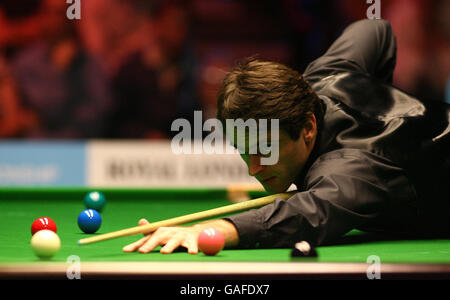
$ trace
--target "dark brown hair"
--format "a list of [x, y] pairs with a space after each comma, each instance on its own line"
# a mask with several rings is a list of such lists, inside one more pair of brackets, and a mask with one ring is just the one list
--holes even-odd
[[224, 79], [218, 95], [218, 112], [217, 117], [224, 125], [225, 119], [278, 119], [280, 126], [293, 140], [297, 140], [307, 120], [314, 114], [319, 126], [323, 117], [323, 103], [309, 85], [298, 72], [280, 63], [265, 61], [249, 58], [235, 67]]

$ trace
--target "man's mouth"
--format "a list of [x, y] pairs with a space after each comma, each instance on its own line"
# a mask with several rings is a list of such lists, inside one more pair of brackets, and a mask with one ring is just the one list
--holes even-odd
[[263, 179], [262, 182], [267, 185], [270, 185], [274, 183], [276, 179], [276, 176], [273, 176], [266, 179]]

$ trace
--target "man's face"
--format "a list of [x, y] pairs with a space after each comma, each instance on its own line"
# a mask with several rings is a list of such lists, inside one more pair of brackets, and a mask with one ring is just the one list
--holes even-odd
[[315, 120], [312, 128], [306, 128], [302, 129], [300, 136], [297, 140], [292, 140], [288, 134], [281, 130], [279, 133], [279, 158], [277, 163], [273, 165], [261, 165], [261, 159], [262, 155], [258, 154], [241, 154], [241, 156], [248, 166], [250, 175], [255, 177], [264, 187], [269, 193], [281, 193], [286, 191], [295, 180], [303, 169], [311, 152], [315, 142], [316, 133]]

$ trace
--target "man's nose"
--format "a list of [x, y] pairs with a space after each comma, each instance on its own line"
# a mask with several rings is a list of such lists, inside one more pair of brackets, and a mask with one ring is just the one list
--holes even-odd
[[249, 175], [251, 176], [255, 176], [265, 168], [265, 166], [263, 165], [261, 165], [261, 160], [259, 156], [255, 155], [250, 155], [249, 162]]

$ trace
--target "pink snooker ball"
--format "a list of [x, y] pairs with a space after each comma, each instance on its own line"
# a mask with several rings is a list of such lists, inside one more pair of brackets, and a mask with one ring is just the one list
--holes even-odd
[[223, 234], [219, 231], [213, 228], [209, 228], [204, 230], [199, 234], [198, 239], [198, 247], [200, 251], [209, 256], [215, 255], [223, 249], [225, 242], [225, 240]]

